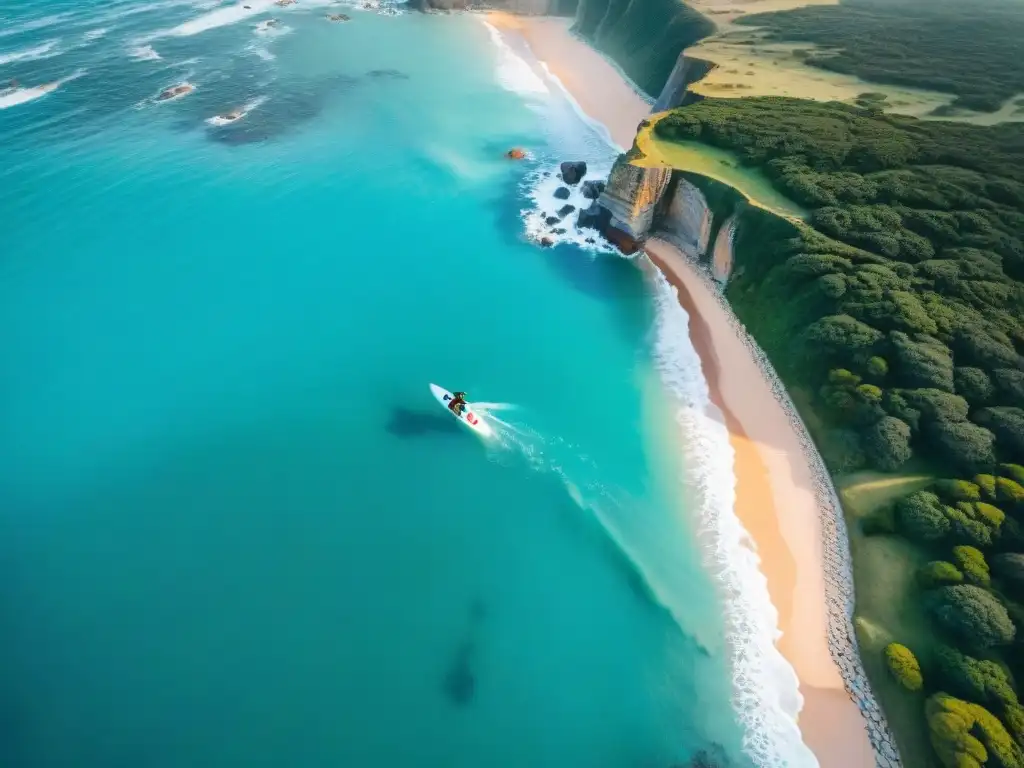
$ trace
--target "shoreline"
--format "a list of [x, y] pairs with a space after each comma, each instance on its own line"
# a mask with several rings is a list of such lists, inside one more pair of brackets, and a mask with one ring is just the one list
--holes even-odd
[[[778, 620], [777, 648], [794, 669], [803, 701], [797, 723], [804, 741], [821, 766], [896, 766], [900, 763], [881, 711], [871, 694], [859, 658], [853, 626], [853, 585], [843, 513], [821, 459], [772, 369], [746, 334], [711, 279], [672, 245], [652, 239], [645, 250], [651, 263], [670, 282], [690, 320], [690, 332], [713, 402], [721, 411], [735, 455], [736, 515], [753, 542]], [[555, 75], [588, 116], [606, 126], [617, 145], [632, 147], [637, 125], [650, 114], [650, 107], [603, 56], [570, 33], [568, 19], [514, 16], [498, 12], [486, 16], [497, 28], [522, 35], [537, 58]]]

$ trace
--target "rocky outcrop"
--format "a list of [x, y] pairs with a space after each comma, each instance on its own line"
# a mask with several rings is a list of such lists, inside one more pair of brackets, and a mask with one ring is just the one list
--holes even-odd
[[587, 173], [587, 166], [586, 162], [580, 161], [566, 161], [561, 163], [560, 170], [562, 179], [566, 184], [573, 185], [578, 184]]
[[712, 228], [713, 216], [705, 196], [699, 189], [684, 178], [677, 178], [658, 222], [659, 236], [672, 243], [684, 252], [698, 260], [702, 260], [707, 250]]
[[605, 182], [597, 180], [589, 180], [583, 182], [581, 190], [584, 197], [594, 200], [598, 199], [605, 188]]
[[649, 233], [653, 223], [657, 206], [669, 185], [672, 173], [670, 168], [643, 168], [630, 163], [628, 154], [619, 157], [614, 164], [605, 189], [596, 203], [608, 212], [607, 223], [598, 228], [607, 239], [615, 244], [625, 253], [635, 253]]
[[716, 280], [723, 284], [728, 282], [732, 270], [734, 258], [733, 253], [733, 246], [739, 214], [734, 213], [724, 222], [716, 235], [711, 254], [711, 267], [712, 273]]
[[564, 200], [568, 199], [572, 193], [568, 187], [558, 187], [553, 194], [554, 198]]

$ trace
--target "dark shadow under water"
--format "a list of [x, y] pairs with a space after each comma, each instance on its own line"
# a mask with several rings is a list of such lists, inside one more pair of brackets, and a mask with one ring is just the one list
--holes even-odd
[[453, 419], [445, 414], [417, 411], [400, 406], [396, 406], [392, 409], [385, 429], [393, 435], [404, 438], [417, 437], [432, 434], [442, 434], [451, 435], [458, 434], [461, 430], [459, 424]]

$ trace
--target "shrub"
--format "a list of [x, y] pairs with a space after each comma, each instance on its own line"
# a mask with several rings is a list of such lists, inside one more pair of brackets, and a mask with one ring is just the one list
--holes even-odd
[[874, 379], [881, 379], [885, 377], [888, 372], [888, 364], [886, 360], [879, 356], [872, 356], [868, 361], [866, 367], [867, 374]]
[[825, 442], [823, 452], [830, 468], [835, 472], [841, 473], [854, 471], [863, 467], [867, 461], [863, 450], [860, 437], [855, 431], [848, 429], [837, 429], [830, 432], [828, 438]]
[[996, 490], [995, 477], [990, 474], [979, 474], [974, 477], [974, 483], [979, 487], [983, 497], [988, 501], [992, 501], [996, 500]]
[[921, 690], [923, 683], [923, 679], [919, 662], [910, 649], [905, 646], [895, 643], [890, 643], [884, 650], [885, 659], [891, 673], [898, 683], [907, 690], [914, 691]]
[[931, 561], [924, 565], [918, 572], [919, 583], [926, 589], [963, 583], [964, 575], [954, 564], [947, 561]]
[[897, 504], [897, 518], [900, 530], [909, 538], [922, 542], [938, 542], [949, 533], [951, 526], [936, 495], [926, 491], [919, 491], [900, 500]]
[[830, 371], [828, 377], [828, 382], [832, 387], [854, 388], [861, 382], [861, 378], [847, 369], [837, 368]]
[[931, 615], [940, 626], [953, 635], [958, 637], [969, 647], [982, 650], [995, 646], [1009, 644], [1014, 638], [1015, 628], [1005, 607], [992, 595], [979, 587], [967, 584], [939, 588], [929, 594], [927, 606]]
[[981, 551], [971, 546], [961, 545], [953, 548], [954, 561], [964, 575], [965, 580], [972, 585], [983, 587], [989, 587], [991, 579], [989, 567]]
[[1024, 599], [1024, 554], [1018, 553], [1004, 553], [992, 556], [992, 569], [996, 575], [1005, 585], [1010, 592], [1020, 599]]
[[979, 407], [988, 404], [994, 392], [994, 387], [987, 373], [981, 369], [970, 367], [957, 367], [954, 371], [955, 392], [973, 406]]
[[1019, 746], [1015, 744], [998, 718], [981, 705], [960, 700], [944, 693], [937, 693], [928, 699], [926, 710], [932, 744], [944, 765], [953, 768], [971, 768], [988, 764], [991, 756], [995, 765], [1005, 768], [1022, 768], [1024, 764], [1024, 754]]
[[1007, 728], [1012, 737], [1016, 740], [1018, 744], [1024, 746], [1024, 709], [1019, 704], [1015, 703], [1007, 706], [1003, 711], [1001, 719]]
[[911, 429], [906, 423], [892, 416], [884, 416], [873, 424], [864, 435], [863, 444], [869, 458], [879, 470], [894, 471], [904, 464], [913, 455], [910, 445]]
[[[976, 510], [962, 502], [956, 507], [943, 506], [943, 512], [950, 526], [949, 539], [954, 543], [971, 545], [980, 548], [988, 548], [992, 543], [994, 530], [976, 519]], [[961, 510], [959, 505], [968, 506], [968, 511]]]
[[990, 504], [983, 502], [975, 502], [972, 506], [974, 513], [974, 517], [996, 531], [1000, 529], [1005, 519], [1005, 515], [1002, 510]]
[[1024, 487], [1024, 466], [1016, 464], [1007, 464], [999, 464], [999, 471], [1001, 476], [1011, 479]]
[[928, 437], [933, 441], [935, 451], [945, 460], [962, 470], [969, 472], [990, 466], [995, 460], [993, 446], [995, 438], [991, 431], [967, 421], [952, 421], [940, 420], [932, 423], [927, 431]]
[[996, 500], [1012, 508], [1016, 508], [1024, 505], [1024, 488], [1014, 480], [1003, 477], [1000, 477], [995, 479]]
[[976, 484], [969, 481], [961, 480], [939, 480], [934, 485], [935, 492], [944, 499], [951, 502], [960, 501], [974, 502], [981, 500], [981, 493], [980, 489]]
[[1016, 704], [1018, 700], [1011, 681], [1003, 668], [993, 661], [982, 661], [969, 656], [950, 646], [940, 645], [934, 652], [935, 670], [939, 678], [939, 684], [946, 687], [956, 695], [977, 703], [1001, 709]]
[[1012, 457], [1024, 457], [1024, 409], [1013, 407], [991, 407], [981, 409], [976, 416], [977, 422], [992, 431], [995, 435], [1000, 448]]

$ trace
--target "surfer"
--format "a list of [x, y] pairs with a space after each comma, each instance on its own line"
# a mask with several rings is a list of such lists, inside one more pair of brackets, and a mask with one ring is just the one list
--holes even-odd
[[462, 412], [466, 405], [466, 392], [453, 392], [453, 396], [447, 407], [457, 416], [461, 416]]

